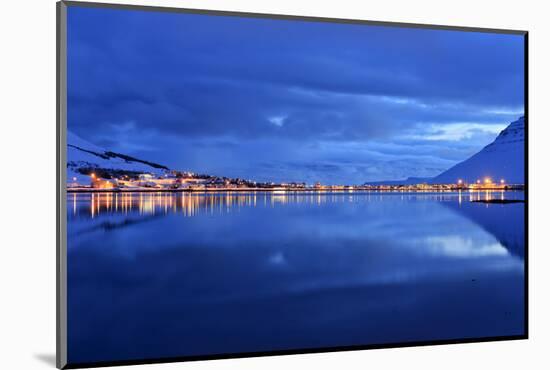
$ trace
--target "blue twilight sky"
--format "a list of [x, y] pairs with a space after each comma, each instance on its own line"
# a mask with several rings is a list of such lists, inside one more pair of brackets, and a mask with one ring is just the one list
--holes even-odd
[[412, 176], [433, 176], [475, 153], [493, 140], [500, 130], [523, 114], [524, 89], [523, 36], [311, 22], [73, 7], [68, 8], [68, 129], [89, 141], [105, 148], [163, 164], [175, 169], [265, 181], [297, 181], [352, 184], [378, 180], [400, 179]]

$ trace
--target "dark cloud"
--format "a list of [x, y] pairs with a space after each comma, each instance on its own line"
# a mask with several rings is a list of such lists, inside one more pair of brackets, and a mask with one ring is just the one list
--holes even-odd
[[[373, 146], [381, 153], [412, 156], [419, 150], [429, 150], [433, 158], [432, 164], [421, 162], [396, 166], [395, 176], [407, 177], [424, 165], [422, 172], [436, 171], [450, 160], [458, 161], [488, 143], [487, 130], [480, 130], [479, 125], [498, 127], [516, 118], [523, 110], [523, 40], [521, 36], [305, 22], [70, 7], [68, 22], [68, 74], [69, 128], [87, 139], [106, 146], [124, 149], [179, 168], [193, 166], [225, 172], [246, 172], [247, 177], [257, 177], [261, 168], [246, 162], [247, 150], [258, 150], [265, 161], [274, 162], [285, 156], [281, 151], [294, 152], [293, 163], [303, 163], [302, 170], [312, 177], [345, 168], [342, 180], [360, 182], [379, 176], [372, 168], [385, 166], [376, 155], [367, 156]], [[457, 150], [449, 150], [445, 137], [450, 131], [446, 126], [460, 123], [476, 124], [470, 128], [470, 135], [453, 142]], [[333, 157], [362, 159], [349, 165], [324, 161]], [[245, 160], [239, 164], [230, 162], [229, 157]], [[218, 161], [215, 165], [203, 162], [207, 158]], [[429, 146], [422, 142], [424, 135], [431, 141]], [[253, 141], [271, 145], [259, 147]], [[215, 160], [215, 155], [231, 153]], [[290, 148], [300, 146], [299, 153]], [[337, 148], [339, 153], [326, 152]]]

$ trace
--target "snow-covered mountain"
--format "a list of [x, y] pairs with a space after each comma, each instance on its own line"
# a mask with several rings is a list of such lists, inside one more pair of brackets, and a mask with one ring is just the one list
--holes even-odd
[[146, 173], [161, 174], [169, 170], [166, 166], [161, 165], [104, 149], [86, 141], [73, 133], [69, 131], [67, 134], [67, 181], [72, 182], [85, 183], [89, 182], [89, 177], [87, 174], [92, 170], [99, 170], [105, 173], [121, 173], [125, 172], [132, 173]]
[[457, 164], [434, 178], [422, 178], [410, 177], [404, 180], [367, 182], [365, 185], [406, 185], [423, 183], [440, 184], [448, 184], [455, 183], [460, 179], [465, 182], [470, 183], [475, 183], [478, 179], [482, 180], [488, 177], [495, 181], [503, 179], [509, 184], [524, 184], [525, 132], [525, 126], [524, 117], [520, 117], [519, 119], [513, 122], [501, 132], [493, 142], [471, 157]]
[[471, 157], [445, 171], [431, 180], [430, 183], [454, 183], [459, 179], [472, 183], [479, 179], [483, 179], [488, 176], [495, 181], [503, 179], [510, 184], [524, 184], [525, 134], [525, 128], [524, 117], [520, 117], [501, 132], [493, 142]]

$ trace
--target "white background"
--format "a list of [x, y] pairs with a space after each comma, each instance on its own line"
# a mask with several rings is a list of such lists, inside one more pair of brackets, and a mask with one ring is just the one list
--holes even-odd
[[[53, 368], [55, 348], [55, 20], [55, 0], [50, 0], [3, 1], [0, 24], [1, 50], [0, 156], [1, 160], [0, 225], [0, 290], [0, 369], [34, 369]], [[550, 100], [548, 95], [550, 67], [550, 49], [548, 13], [544, 1], [468, 0], [441, 1], [435, 0], [336, 1], [274, 0], [265, 1], [243, 0], [161, 1], [134, 1], [138, 4], [361, 19], [500, 28], [525, 29], [530, 31], [529, 95], [530, 223], [529, 273], [530, 283], [530, 340], [364, 351], [140, 366], [139, 369], [217, 369], [344, 368], [348, 369], [381, 368], [426, 369], [495, 369], [550, 368], [549, 302], [550, 290], [548, 286], [550, 267], [548, 233], [550, 222], [548, 198], [544, 186], [549, 183], [548, 149]]]

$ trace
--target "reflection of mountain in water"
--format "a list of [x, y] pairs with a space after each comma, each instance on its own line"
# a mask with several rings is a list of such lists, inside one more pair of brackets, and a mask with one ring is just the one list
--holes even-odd
[[511, 204], [490, 204], [474, 203], [466, 201], [461, 203], [453, 202], [441, 202], [458, 213], [466, 217], [480, 226], [495, 237], [511, 254], [518, 256], [523, 259], [525, 254], [525, 230], [524, 215], [525, 209], [523, 203]]
[[72, 233], [69, 234], [72, 236], [76, 236], [94, 232], [99, 231], [105, 232], [109, 232], [128, 227], [133, 226], [147, 222], [159, 217], [164, 216], [164, 214], [157, 214], [149, 215], [145, 217], [142, 216], [138, 217], [128, 217], [127, 215], [123, 215], [118, 219], [113, 219], [112, 217], [106, 220], [93, 224], [88, 227], [79, 228], [75, 227], [76, 230]]

